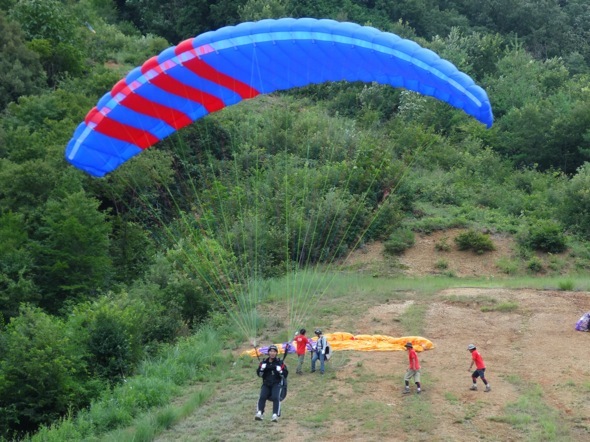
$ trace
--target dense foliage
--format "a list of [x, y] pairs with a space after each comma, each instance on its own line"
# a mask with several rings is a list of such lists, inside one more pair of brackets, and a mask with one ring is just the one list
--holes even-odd
[[[255, 262], [256, 274], [263, 278], [281, 276], [290, 268], [332, 264], [360, 243], [384, 239], [393, 254], [411, 245], [413, 231], [425, 232], [457, 226], [472, 228], [461, 247], [490, 250], [479, 228], [516, 234], [525, 251], [558, 253], [570, 246], [580, 271], [589, 268], [590, 212], [590, 177], [590, 4], [586, 1], [467, 0], [203, 0], [184, 2], [161, 0], [0, 0], [0, 438], [32, 432], [88, 405], [102, 393], [137, 372], [140, 362], [191, 331], [229, 305], [221, 293], [235, 293], [243, 282], [233, 269]], [[243, 21], [284, 16], [330, 18], [368, 24], [415, 40], [455, 63], [488, 91], [497, 121], [490, 131], [443, 103], [411, 93], [372, 84], [323, 84], [249, 101], [197, 122], [102, 180], [95, 180], [68, 166], [63, 158], [64, 147], [86, 112], [125, 72], [172, 44], [205, 31]], [[529, 269], [539, 269], [539, 263], [530, 257]]]

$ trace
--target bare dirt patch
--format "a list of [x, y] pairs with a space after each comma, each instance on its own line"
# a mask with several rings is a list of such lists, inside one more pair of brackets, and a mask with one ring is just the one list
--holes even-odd
[[[461, 251], [457, 249], [454, 239], [465, 230], [461, 229], [452, 229], [445, 231], [438, 231], [431, 234], [417, 234], [415, 245], [396, 258], [385, 255], [383, 243], [379, 242], [370, 243], [355, 251], [345, 260], [344, 265], [361, 270], [383, 269], [384, 263], [397, 261], [401, 272], [409, 276], [422, 276], [440, 274], [453, 274], [459, 277], [497, 276], [505, 275], [502, 269], [498, 267], [498, 261], [502, 258], [509, 259], [513, 257], [515, 248], [514, 239], [508, 236], [497, 234], [490, 235], [496, 250], [480, 254], [470, 251]], [[437, 250], [437, 244], [446, 244], [450, 247], [448, 251]]]
[[[454, 229], [443, 232], [435, 232], [429, 235], [417, 235], [415, 246], [405, 252], [400, 258], [400, 262], [404, 265], [406, 274], [416, 276], [441, 273], [441, 271], [450, 272], [459, 277], [474, 276], [500, 276], [502, 272], [497, 265], [498, 260], [503, 257], [508, 258], [512, 257], [514, 245], [514, 239], [503, 235], [490, 235], [496, 250], [480, 254], [470, 251], [458, 251], [453, 240], [464, 230]], [[450, 250], [446, 251], [437, 250], [436, 245], [443, 242], [450, 246]], [[437, 263], [446, 263], [447, 268], [437, 267]]]

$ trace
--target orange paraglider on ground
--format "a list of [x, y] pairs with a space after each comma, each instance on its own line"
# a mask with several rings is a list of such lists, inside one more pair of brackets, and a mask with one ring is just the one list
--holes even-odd
[[[423, 337], [417, 336], [407, 336], [398, 338], [384, 335], [365, 335], [367, 334], [355, 335], [344, 332], [334, 332], [325, 335], [333, 351], [403, 351], [406, 343], [411, 342], [415, 351], [420, 352], [426, 350], [434, 349], [434, 344], [429, 340]], [[244, 355], [248, 355], [254, 357], [267, 353], [267, 348], [262, 348], [249, 350], [242, 353]], [[279, 353], [284, 353], [288, 343], [287, 353], [293, 353], [295, 350], [295, 346], [292, 342], [278, 345]]]

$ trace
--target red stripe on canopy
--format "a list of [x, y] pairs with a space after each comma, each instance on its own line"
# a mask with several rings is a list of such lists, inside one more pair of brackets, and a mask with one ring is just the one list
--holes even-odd
[[95, 112], [87, 115], [86, 122], [95, 124], [94, 130], [104, 135], [133, 144], [142, 149], [146, 149], [160, 140], [159, 139], [147, 131], [123, 124], [106, 116], [99, 112]]
[[161, 119], [169, 125], [173, 127], [177, 130], [187, 125], [193, 123], [189, 116], [173, 108], [162, 105], [147, 99], [135, 93], [131, 93], [119, 102], [128, 108], [145, 115]]
[[197, 57], [183, 63], [183, 65], [199, 76], [220, 85], [237, 93], [243, 99], [248, 99], [259, 95], [259, 92], [255, 89], [244, 83], [232, 77], [217, 70]]
[[[203, 105], [208, 112], [211, 113], [222, 109], [225, 105], [222, 100], [215, 96], [186, 84], [164, 73], [155, 76], [152, 78], [147, 77], [150, 83], [169, 93], [185, 98]], [[145, 75], [147, 71], [143, 71], [147, 63], [142, 66], [142, 73]], [[161, 72], [161, 68], [154, 68], [156, 71]]]
[[177, 130], [193, 122], [188, 115], [174, 108], [163, 105], [148, 99], [132, 91], [130, 86], [126, 82], [124, 78], [114, 86], [111, 92], [111, 96], [117, 98], [117, 95], [121, 94], [121, 98], [119, 98], [119, 103], [135, 111], [144, 115], [160, 119]]

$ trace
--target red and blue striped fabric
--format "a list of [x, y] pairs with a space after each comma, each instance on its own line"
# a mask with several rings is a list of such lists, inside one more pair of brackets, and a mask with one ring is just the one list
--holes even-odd
[[127, 160], [181, 128], [208, 114], [258, 95], [328, 81], [352, 81], [375, 82], [403, 88], [436, 98], [464, 111], [490, 128], [493, 122], [492, 110], [486, 92], [452, 64], [413, 42], [374, 28], [328, 20], [286, 18], [244, 23], [200, 35], [167, 49], [133, 70], [100, 99], [76, 130], [66, 149], [66, 158], [70, 163], [94, 176], [100, 177], [114, 170]]

